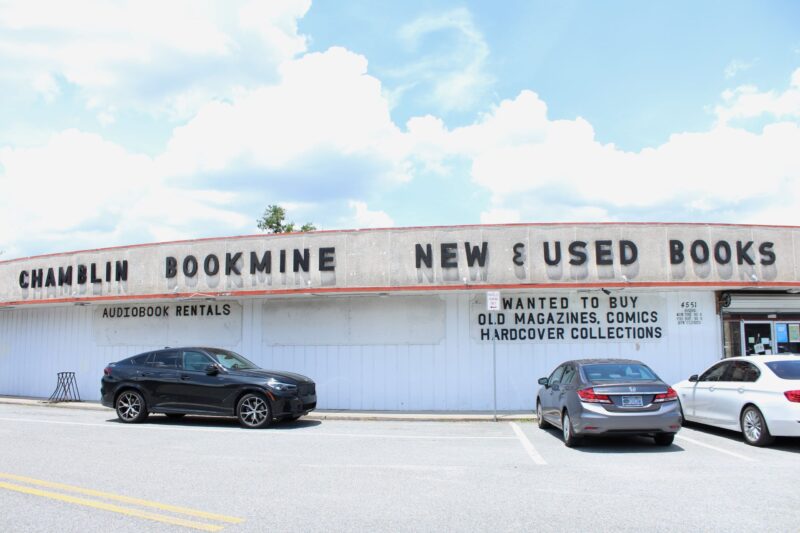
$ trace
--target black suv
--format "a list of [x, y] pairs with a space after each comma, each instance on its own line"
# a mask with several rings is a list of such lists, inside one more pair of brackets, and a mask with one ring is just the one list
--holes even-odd
[[296, 419], [308, 413], [316, 407], [316, 394], [314, 381], [302, 375], [261, 369], [237, 353], [227, 350], [215, 348], [185, 347], [164, 349], [140, 354], [109, 365], [105, 368], [101, 384], [102, 405], [115, 408], [120, 421], [127, 423], [143, 422], [150, 413], [162, 413], [174, 418], [190, 414], [236, 416], [244, 428], [264, 428], [275, 419]]

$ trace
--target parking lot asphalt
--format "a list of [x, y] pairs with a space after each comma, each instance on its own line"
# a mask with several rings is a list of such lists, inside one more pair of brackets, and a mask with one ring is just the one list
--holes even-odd
[[177, 422], [158, 415], [139, 425], [121, 425], [111, 409], [56, 409], [39, 406], [0, 404], [0, 528], [4, 531], [264, 531], [427, 531], [431, 530], [500, 531], [796, 531], [800, 520], [795, 487], [800, 469], [800, 440], [780, 439], [770, 448], [750, 448], [734, 433], [693, 426], [682, 429], [672, 446], [658, 447], [645, 437], [592, 440], [575, 449], [565, 448], [557, 430], [540, 430], [535, 424], [519, 420], [443, 422], [303, 419], [262, 430], [241, 430], [233, 419], [188, 417]]

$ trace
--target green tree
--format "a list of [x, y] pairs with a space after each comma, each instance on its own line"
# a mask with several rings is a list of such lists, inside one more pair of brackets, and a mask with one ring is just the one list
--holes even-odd
[[[287, 233], [296, 231], [294, 222], [285, 222], [286, 212], [284, 208], [278, 205], [269, 205], [265, 210], [262, 216], [257, 222], [258, 228], [269, 233]], [[315, 225], [309, 222], [302, 225], [297, 231], [303, 232], [312, 231], [316, 229]]]

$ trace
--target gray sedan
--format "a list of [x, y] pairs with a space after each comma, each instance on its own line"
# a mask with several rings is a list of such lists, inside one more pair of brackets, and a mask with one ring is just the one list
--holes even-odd
[[639, 361], [622, 359], [586, 359], [565, 362], [557, 367], [550, 376], [539, 379], [538, 383], [542, 385], [537, 395], [536, 409], [539, 427], [543, 428], [552, 425], [562, 430], [566, 447], [575, 446], [584, 436], [629, 434], [653, 436], [656, 444], [666, 446], [670, 445], [681, 426], [682, 419], [676, 392], [659, 378], [651, 369]]

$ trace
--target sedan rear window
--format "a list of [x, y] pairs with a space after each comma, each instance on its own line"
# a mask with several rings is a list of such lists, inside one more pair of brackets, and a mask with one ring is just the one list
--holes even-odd
[[620, 380], [631, 381], [649, 381], [658, 379], [656, 375], [647, 367], [641, 364], [629, 363], [601, 363], [597, 364], [583, 365], [583, 371], [587, 379], [591, 381], [616, 381]]
[[800, 360], [793, 360], [789, 361], [766, 362], [766, 366], [776, 374], [780, 378], [790, 380], [800, 380]]

